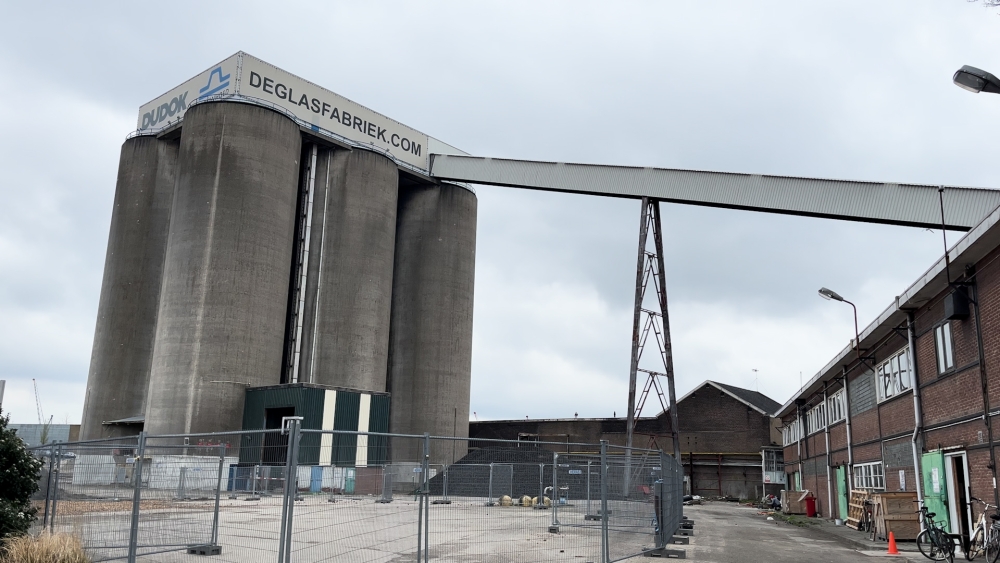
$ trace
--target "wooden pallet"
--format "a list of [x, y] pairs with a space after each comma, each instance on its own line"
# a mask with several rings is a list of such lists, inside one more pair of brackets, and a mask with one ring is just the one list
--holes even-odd
[[849, 500], [849, 504], [848, 517], [845, 524], [858, 530], [860, 521], [864, 513], [865, 507], [864, 502], [868, 500], [870, 495], [868, 491], [859, 490], [851, 491], [851, 496]]

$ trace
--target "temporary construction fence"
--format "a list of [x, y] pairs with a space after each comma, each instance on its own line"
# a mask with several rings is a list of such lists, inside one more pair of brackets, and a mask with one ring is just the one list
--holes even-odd
[[301, 429], [301, 418], [287, 417], [280, 429], [191, 435], [149, 436], [55, 444], [33, 449], [45, 462], [40, 485], [40, 527], [77, 534], [93, 561], [190, 561], [195, 555], [228, 562], [411, 561], [456, 560], [548, 561], [558, 555], [581, 561], [609, 563], [640, 555], [669, 553], [682, 519], [682, 469], [673, 458], [657, 450], [626, 449], [607, 445], [528, 442]]

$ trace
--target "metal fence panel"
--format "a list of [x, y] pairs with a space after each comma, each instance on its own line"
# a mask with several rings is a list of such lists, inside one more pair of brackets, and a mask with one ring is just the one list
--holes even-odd
[[280, 429], [195, 435], [151, 436], [51, 445], [32, 450], [45, 462], [36, 499], [43, 511], [39, 526], [78, 535], [93, 561], [187, 562], [194, 555], [211, 555], [214, 562], [412, 561], [422, 563], [431, 558], [539, 562], [562, 558], [606, 563], [640, 555], [665, 543], [680, 524], [683, 470], [673, 459], [657, 451], [635, 450], [630, 453], [605, 445], [486, 440], [358, 432], [301, 430], [299, 418], [286, 417]]

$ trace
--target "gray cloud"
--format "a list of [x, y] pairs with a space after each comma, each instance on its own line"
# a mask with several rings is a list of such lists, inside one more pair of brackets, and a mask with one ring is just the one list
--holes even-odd
[[[274, 4], [203, 5], [176, 13], [131, 3], [8, 6], [0, 25], [0, 131], [0, 345], [0, 377], [8, 380], [5, 404], [17, 421], [34, 421], [30, 378], [38, 378], [47, 413], [78, 420], [96, 313], [120, 143], [134, 126], [138, 106], [234, 52], [242, 49], [466, 150], [486, 156], [1000, 187], [995, 126], [1000, 120], [1000, 99], [968, 94], [950, 84], [951, 73], [964, 63], [1000, 71], [996, 14], [972, 3], [899, 1], [874, 4], [860, 1], [823, 5], [789, 2], [444, 3]], [[799, 370], [809, 377], [846, 344], [853, 329], [849, 308], [817, 299], [815, 289], [824, 284], [856, 299], [863, 323], [873, 318], [940, 254], [940, 232], [670, 205], [664, 207], [669, 287], [680, 394], [706, 378], [752, 387], [756, 367], [760, 389], [782, 402], [797, 388]], [[481, 187], [472, 410], [482, 417], [601, 415], [624, 411], [638, 214], [638, 202]]]

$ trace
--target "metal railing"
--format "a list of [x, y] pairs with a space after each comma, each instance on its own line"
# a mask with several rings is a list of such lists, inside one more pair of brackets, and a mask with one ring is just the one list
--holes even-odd
[[37, 501], [42, 509], [38, 527], [77, 534], [93, 561], [181, 561], [191, 554], [212, 556], [212, 561], [299, 563], [326, 561], [381, 561], [398, 558], [422, 563], [438, 557], [534, 562], [566, 557], [608, 563], [664, 549], [681, 524], [683, 470], [670, 456], [656, 450], [626, 449], [607, 445], [509, 441], [301, 429], [301, 420], [291, 416], [280, 429], [193, 435], [150, 436], [54, 444], [32, 449], [45, 462]]

